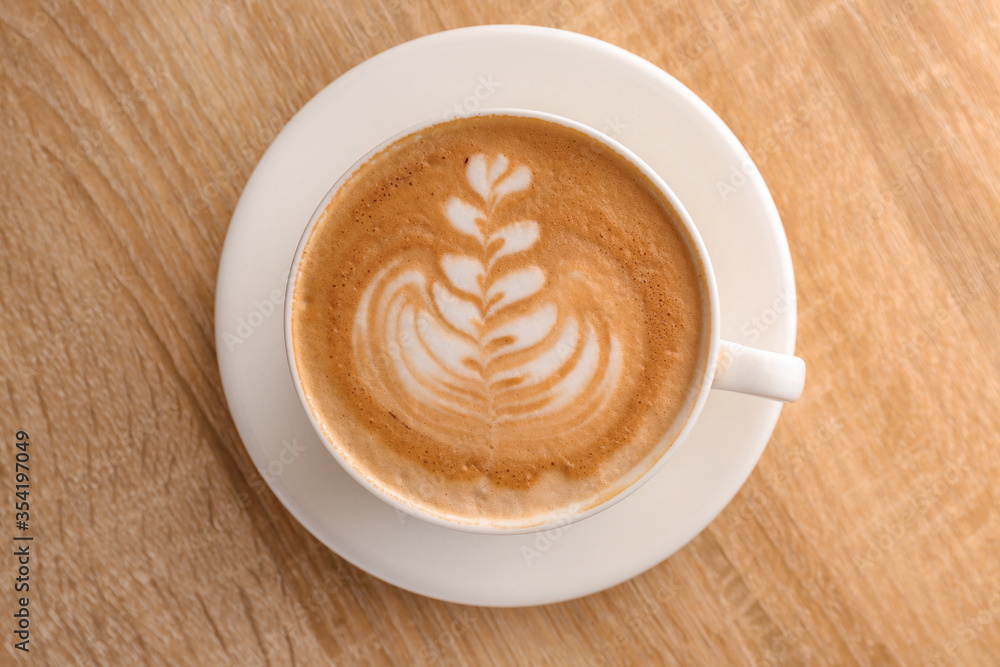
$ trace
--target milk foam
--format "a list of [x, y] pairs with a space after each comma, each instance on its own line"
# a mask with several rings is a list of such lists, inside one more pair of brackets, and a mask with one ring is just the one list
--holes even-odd
[[[576, 416], [575, 429], [603, 416], [600, 410], [606, 396], [614, 392], [622, 375], [622, 350], [613, 332], [604, 344], [598, 339], [591, 313], [573, 311], [545, 298], [545, 291], [567, 286], [551, 286], [544, 269], [527, 260], [497, 268], [497, 259], [522, 255], [542, 239], [539, 222], [523, 219], [494, 230], [493, 215], [507, 195], [531, 187], [531, 171], [525, 166], [512, 167], [503, 153], [490, 160], [481, 153], [470, 157], [464, 174], [480, 200], [472, 203], [452, 195], [444, 206], [441, 232], [469, 235], [479, 246], [477, 255], [443, 254], [439, 263], [446, 280], [432, 280], [433, 269], [395, 262], [375, 276], [363, 293], [354, 319], [353, 348], [359, 362], [359, 377], [401, 420], [430, 436], [442, 436], [443, 425], [454, 424], [462, 431], [483, 430], [491, 448], [517, 437], [506, 425], [520, 426], [540, 418], [563, 421], [561, 412], [579, 408], [583, 397], [596, 410]], [[521, 303], [538, 296], [524, 312], [510, 312], [513, 305]]]
[[403, 139], [364, 165], [333, 198], [313, 232], [299, 268], [293, 300], [292, 331], [296, 362], [310, 406], [331, 442], [361, 475], [401, 500], [443, 516], [478, 522], [522, 522], [566, 507], [593, 504], [639, 475], [663, 452], [707, 348], [703, 317], [703, 281], [675, 212], [629, 161], [574, 130], [535, 119], [483, 117], [443, 123]]

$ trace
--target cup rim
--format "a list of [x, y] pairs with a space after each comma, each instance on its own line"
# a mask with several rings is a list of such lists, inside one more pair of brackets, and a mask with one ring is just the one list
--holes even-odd
[[[719, 323], [720, 313], [716, 279], [704, 242], [685, 207], [659, 174], [632, 151], [611, 137], [589, 126], [556, 114], [521, 108], [495, 108], [430, 119], [411, 126], [382, 141], [352, 164], [337, 180], [321, 199], [300, 236], [288, 275], [284, 298], [283, 327], [286, 358], [299, 401], [317, 435], [341, 467], [356, 481], [380, 499], [396, 509], [428, 523], [468, 533], [511, 535], [536, 533], [568, 526], [600, 513], [631, 495], [663, 468], [690, 433], [707, 400], [717, 363], [720, 343]], [[703, 355], [698, 381], [698, 391], [693, 401], [688, 398], [682, 424], [666, 448], [644, 472], [615, 494], [581, 511], [573, 513], [561, 508], [537, 516], [544, 520], [530, 524], [474, 523], [446, 517], [405, 502], [361, 474], [328, 438], [312, 409], [304, 390], [297, 366], [292, 335], [292, 310], [299, 268], [306, 247], [319, 220], [337, 192], [368, 161], [401, 139], [436, 125], [459, 119], [485, 116], [507, 116], [545, 120], [579, 131], [611, 148], [639, 169], [667, 199], [682, 222], [693, 252], [703, 268], [704, 300], [708, 312], [707, 323], [709, 330], [703, 338]], [[673, 431], [683, 415], [678, 414], [671, 426]]]

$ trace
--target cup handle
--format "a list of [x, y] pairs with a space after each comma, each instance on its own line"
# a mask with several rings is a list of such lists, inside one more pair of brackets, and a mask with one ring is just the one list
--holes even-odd
[[719, 353], [711, 388], [756, 395], [784, 402], [793, 402], [799, 399], [803, 390], [806, 370], [804, 360], [796, 356], [766, 351], [727, 341], [720, 341]]

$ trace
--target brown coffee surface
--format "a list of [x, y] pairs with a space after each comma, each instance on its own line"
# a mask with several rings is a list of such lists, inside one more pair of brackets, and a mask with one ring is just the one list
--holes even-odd
[[333, 197], [311, 234], [297, 274], [293, 300], [292, 334], [296, 364], [311, 410], [333, 444], [361, 475], [403, 502], [445, 517], [480, 523], [529, 523], [570, 507], [574, 511], [602, 502], [646, 471], [669, 446], [703, 364], [707, 346], [703, 267], [692, 255], [689, 237], [668, 201], [636, 167], [613, 150], [575, 130], [543, 120], [502, 116], [485, 116], [446, 122], [401, 139], [366, 162]]

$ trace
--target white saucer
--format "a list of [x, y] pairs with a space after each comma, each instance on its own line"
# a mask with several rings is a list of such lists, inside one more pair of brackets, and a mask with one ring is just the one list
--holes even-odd
[[279, 499], [316, 537], [349, 562], [394, 585], [431, 597], [472, 605], [515, 606], [557, 602], [593, 593], [634, 577], [677, 551], [709, 524], [739, 490], [763, 452], [781, 410], [778, 402], [713, 391], [695, 429], [662, 472], [631, 496], [603, 513], [569, 527], [534, 535], [496, 536], [461, 533], [402, 515], [361, 487], [337, 464], [314, 433], [296, 397], [283, 350], [281, 297], [297, 242], [317, 203], [342, 173], [373, 146], [402, 129], [430, 118], [473, 108], [528, 108], [566, 116], [612, 135], [658, 171], [687, 207], [703, 236], [717, 274], [722, 311], [722, 338], [792, 354], [795, 334], [794, 281], [787, 241], [771, 196], [756, 171], [742, 179], [740, 168], [751, 165], [747, 153], [720, 119], [688, 89], [649, 62], [607, 43], [572, 33], [526, 26], [490, 26], [447, 31], [400, 45], [357, 66], [321, 91], [281, 131], [254, 171], [235, 210], [222, 254], [216, 294], [216, 333], [220, 370], [230, 408], [248, 453]]

